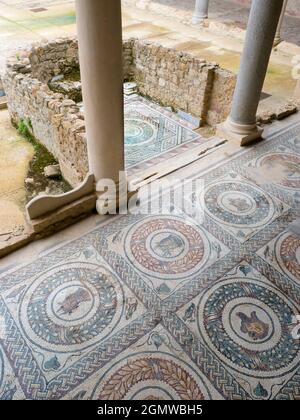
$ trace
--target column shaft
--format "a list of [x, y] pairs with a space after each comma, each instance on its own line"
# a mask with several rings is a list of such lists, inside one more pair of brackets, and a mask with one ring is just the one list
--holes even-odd
[[209, 0], [196, 0], [195, 5], [195, 9], [193, 17], [193, 23], [196, 24], [208, 18], [208, 12], [209, 4]]
[[252, 4], [248, 24], [244, 48], [241, 59], [241, 63], [238, 75], [237, 83], [234, 94], [231, 112], [230, 116], [224, 124], [220, 126], [218, 130], [219, 134], [226, 138], [240, 141], [241, 144], [245, 144], [261, 136], [262, 132], [256, 125], [256, 115], [271, 53], [275, 35], [283, 4], [283, 0], [252, 0]]
[[107, 178], [117, 181], [119, 177], [119, 171], [124, 171], [124, 124], [123, 101], [123, 76], [122, 45], [121, 0], [76, 0], [77, 22], [81, 76], [87, 135], [87, 143], [90, 171], [94, 174], [96, 181]]
[[284, 18], [288, 2], [288, 0], [284, 0], [281, 14], [277, 28], [277, 29], [274, 42], [274, 46], [278, 45], [282, 40], [281, 37], [281, 33], [282, 25]]

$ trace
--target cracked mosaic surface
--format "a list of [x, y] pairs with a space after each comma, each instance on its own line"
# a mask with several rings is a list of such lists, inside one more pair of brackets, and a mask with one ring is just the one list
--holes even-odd
[[300, 341], [293, 336], [296, 325], [295, 316], [300, 315], [299, 237], [288, 227], [300, 217], [297, 161], [300, 157], [299, 141], [300, 129], [299, 123], [276, 133], [264, 142], [220, 163], [204, 173], [195, 173], [193, 177], [205, 179], [205, 189], [189, 197], [195, 204], [201, 206], [200, 194], [204, 195], [204, 218], [201, 224], [179, 211], [153, 216], [130, 215], [114, 217], [86, 235], [47, 254], [27, 265], [3, 274], [0, 279], [0, 399], [299, 399], [300, 373]]

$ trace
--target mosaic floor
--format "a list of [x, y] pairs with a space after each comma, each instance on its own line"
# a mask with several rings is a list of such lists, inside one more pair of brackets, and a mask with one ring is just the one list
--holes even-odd
[[118, 216], [101, 225], [97, 229], [25, 266], [2, 274], [0, 281], [0, 399], [200, 399], [300, 399], [300, 341], [295, 334], [297, 322], [294, 317], [300, 315], [300, 238], [289, 228], [300, 216], [300, 123], [276, 134], [254, 148], [244, 149], [236, 156], [203, 173], [195, 173], [193, 177], [205, 179], [205, 190], [193, 193], [189, 199], [199, 206], [205, 203], [205, 215], [202, 225], [179, 211], [153, 216]]
[[171, 158], [198, 145], [206, 140], [193, 131], [190, 123], [179, 117], [174, 113], [141, 97], [137, 96], [125, 101], [125, 146], [126, 168], [130, 170], [130, 173], [151, 167], [152, 165]]
[[[193, 131], [198, 128], [191, 122], [184, 119], [174, 112], [142, 97], [138, 95], [125, 97], [124, 106], [125, 138], [125, 162], [126, 168], [130, 175], [149, 168], [160, 163], [171, 159], [210, 140], [203, 137]], [[83, 113], [84, 111], [83, 104], [81, 101], [80, 106]]]

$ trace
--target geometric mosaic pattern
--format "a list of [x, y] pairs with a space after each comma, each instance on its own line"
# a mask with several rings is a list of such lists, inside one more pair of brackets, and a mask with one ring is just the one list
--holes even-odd
[[130, 172], [144, 169], [153, 165], [153, 160], [156, 162], [167, 159], [196, 146], [206, 141], [190, 128], [188, 123], [171, 112], [147, 100], [140, 97], [133, 97], [125, 101], [125, 149], [126, 167]]
[[199, 201], [204, 203], [205, 208], [203, 209], [209, 216], [213, 220], [238, 239], [239, 242], [245, 242], [257, 232], [286, 212], [289, 207], [283, 202], [270, 195], [261, 188], [244, 178], [233, 172], [221, 179], [209, 184], [206, 188]]
[[193, 179], [202, 178], [206, 187], [189, 198], [201, 207], [204, 201], [204, 216], [202, 224], [179, 211], [153, 216], [131, 215], [113, 217], [90, 233], [55, 250], [26, 265], [3, 273], [0, 279], [0, 399], [156, 399], [300, 399], [300, 341], [295, 334], [300, 313], [300, 239], [289, 227], [300, 217], [300, 199], [298, 161], [300, 157], [300, 123], [286, 129], [279, 131], [257, 146], [241, 150], [239, 154], [218, 164], [203, 173], [194, 173]]

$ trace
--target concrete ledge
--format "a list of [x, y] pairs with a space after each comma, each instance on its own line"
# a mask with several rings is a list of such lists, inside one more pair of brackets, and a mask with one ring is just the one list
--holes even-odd
[[78, 186], [78, 187], [67, 193], [55, 196], [45, 195], [39, 196], [35, 198], [26, 206], [27, 216], [31, 221], [44, 216], [51, 212], [58, 210], [64, 206], [66, 206], [87, 195], [91, 193], [95, 190], [95, 179], [93, 174], [88, 174], [86, 178], [83, 183]]
[[33, 228], [34, 233], [39, 235], [38, 238], [43, 237], [53, 233], [63, 228], [76, 222], [81, 218], [85, 216], [96, 208], [96, 202], [97, 198], [95, 193], [92, 193], [75, 201], [53, 212], [50, 212], [42, 217], [31, 220], [32, 230]]
[[6, 242], [0, 243], [0, 258], [1, 258], [21, 248], [35, 240], [44, 238], [77, 222], [90, 215], [96, 206], [96, 194], [92, 193], [52, 213], [49, 213], [45, 216], [30, 222], [30, 226], [27, 226], [27, 230], [23, 235], [14, 237], [10, 240]]
[[213, 137], [209, 141], [196, 147], [181, 154], [181, 155], [162, 162], [136, 174], [129, 176], [128, 183], [129, 191], [133, 192], [137, 191], [146, 185], [159, 179], [175, 171], [201, 159], [206, 156], [215, 151], [227, 142], [219, 138]]
[[30, 231], [20, 236], [14, 237], [13, 238], [6, 242], [1, 242], [0, 245], [0, 258], [2, 258], [7, 255], [21, 248], [34, 240], [35, 236], [34, 231]]

